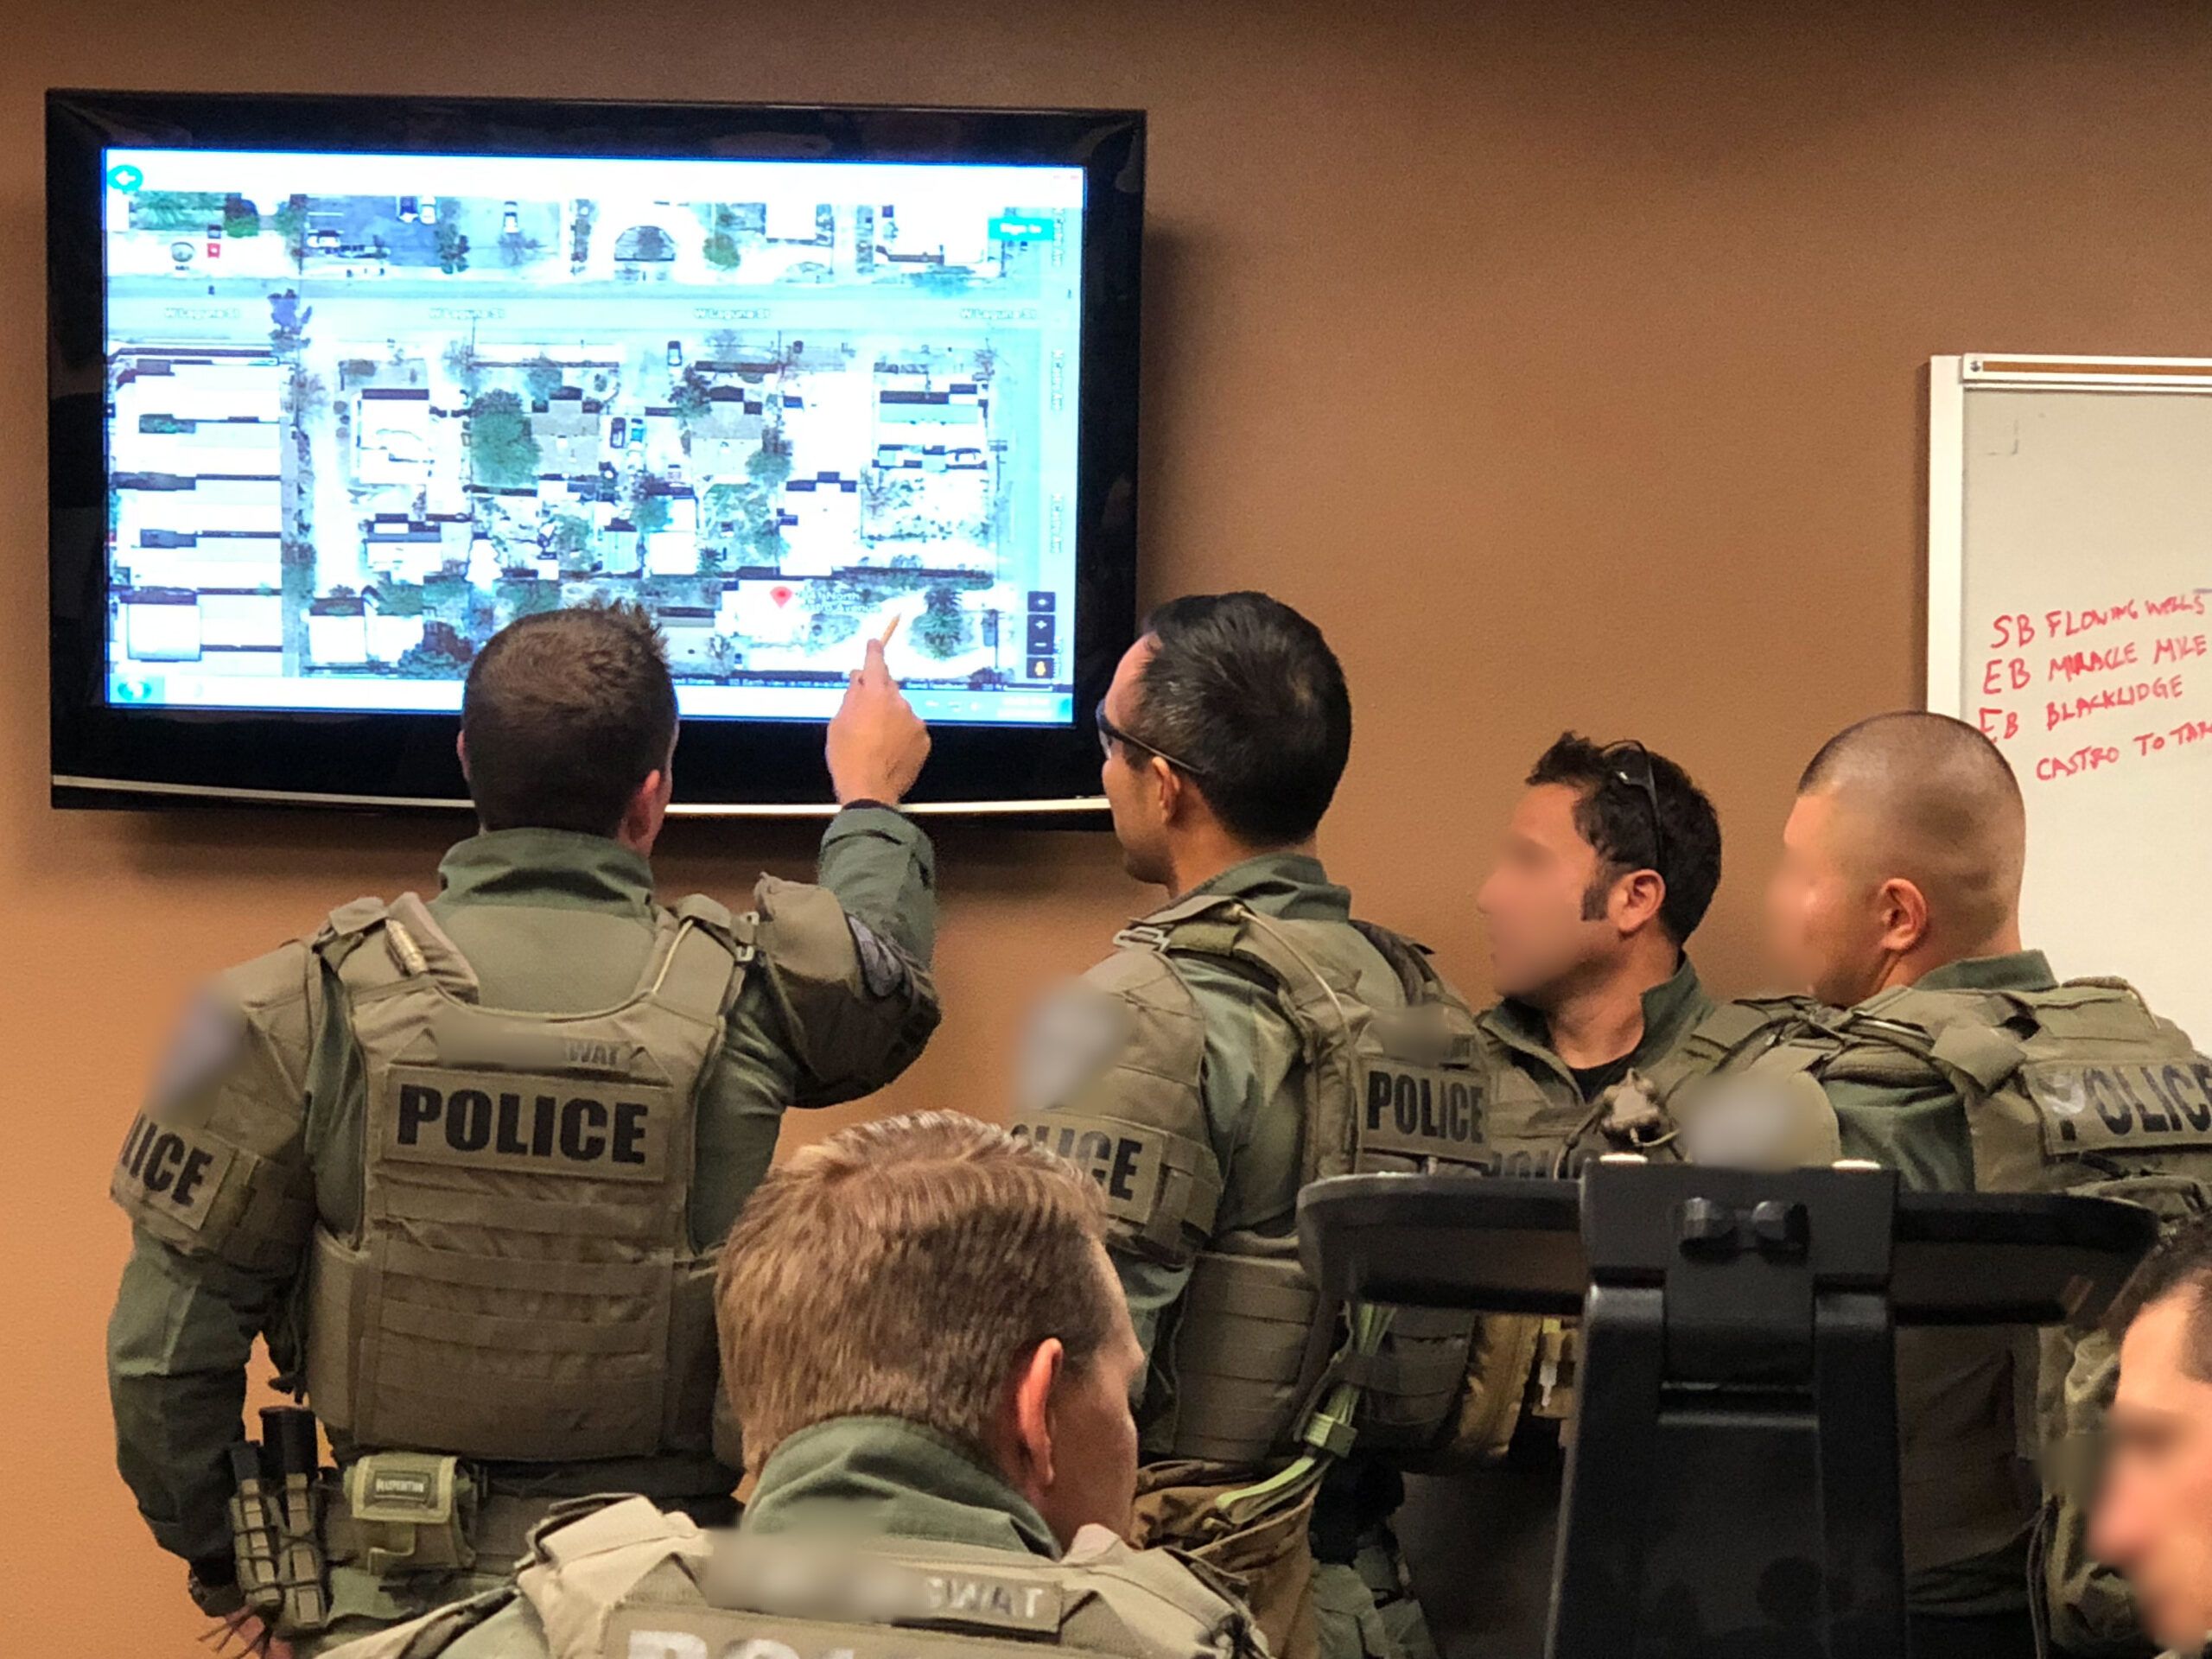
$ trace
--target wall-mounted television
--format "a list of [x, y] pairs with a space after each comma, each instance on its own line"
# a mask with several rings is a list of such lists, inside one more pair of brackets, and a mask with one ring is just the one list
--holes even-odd
[[676, 768], [679, 809], [750, 814], [826, 810], [821, 731], [868, 638], [894, 627], [889, 660], [937, 738], [916, 806], [954, 811], [1079, 812], [1098, 805], [1093, 709], [1134, 630], [1138, 314], [1145, 120], [1141, 113], [56, 92], [48, 96], [53, 791], [57, 805], [200, 800], [431, 807], [466, 801], [453, 743], [467, 664], [490, 634], [517, 616], [607, 596], [645, 606], [667, 638], [683, 723]]

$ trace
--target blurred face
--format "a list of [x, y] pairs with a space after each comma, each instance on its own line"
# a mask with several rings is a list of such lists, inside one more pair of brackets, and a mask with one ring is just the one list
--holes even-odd
[[1046, 1420], [1050, 1432], [1052, 1474], [1035, 1500], [1039, 1513], [1065, 1548], [1084, 1525], [1098, 1524], [1118, 1535], [1126, 1532], [1133, 1504], [1138, 1464], [1138, 1434], [1129, 1403], [1146, 1362], [1126, 1308], [1125, 1295], [1103, 1248], [1093, 1247], [1094, 1266], [1114, 1312], [1114, 1328], [1105, 1345], [1085, 1363], [1064, 1365], [1049, 1393]]
[[1822, 1001], [1840, 1007], [1854, 1005], [1878, 988], [1888, 958], [1886, 921], [1876, 885], [1852, 857], [1853, 837], [1847, 812], [1832, 794], [1800, 795], [1784, 828], [1783, 857], [1768, 888], [1766, 908], [1770, 950], [1792, 984], [1804, 987]]
[[1500, 993], [1542, 1005], [1547, 992], [1571, 982], [1619, 947], [1620, 934], [1606, 919], [1584, 920], [1585, 898], [1601, 870], [1599, 854], [1575, 827], [1576, 790], [1548, 783], [1527, 791], [1511, 817], [1495, 866], [1478, 895], [1478, 907], [1487, 928], [1495, 983]]
[[[1102, 783], [1128, 872], [1138, 880], [1166, 886], [1173, 879], [1166, 849], [1166, 764], [1150, 753], [1124, 741], [1107, 741], [1103, 758]], [[1134, 644], [1120, 663], [1103, 703], [1107, 718], [1117, 729], [1141, 734], [1138, 682], [1157, 644], [1149, 635]]]
[[2121, 1376], [2107, 1424], [2111, 1446], [2089, 1537], [2090, 1552], [2124, 1573], [2134, 1591], [2145, 1626], [2164, 1645], [2193, 1654], [2212, 1631], [2212, 1386], [2190, 1374], [2183, 1362], [2196, 1292], [2171, 1294], [2145, 1309], [2129, 1328], [2121, 1348]]

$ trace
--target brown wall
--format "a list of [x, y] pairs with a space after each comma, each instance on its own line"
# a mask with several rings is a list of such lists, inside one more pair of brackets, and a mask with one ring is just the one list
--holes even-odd
[[[1830, 728], [1918, 694], [1920, 364], [1959, 349], [2212, 354], [2212, 153], [2202, 124], [2212, 68], [2212, 12], [2184, 6], [1736, 8], [1205, 3], [1205, 0], [651, 5], [574, 0], [130, 5], [117, 0], [12, 0], [0, 40], [0, 614], [11, 624], [0, 658], [0, 1582], [22, 1643], [181, 1654], [195, 1621], [111, 1471], [99, 1356], [124, 1226], [103, 1199], [105, 1169], [156, 1046], [187, 988], [356, 894], [429, 880], [442, 826], [315, 817], [62, 816], [45, 801], [40, 90], [51, 85], [1142, 105], [1153, 113], [1143, 505], [1148, 593], [1257, 584], [1314, 613], [1343, 653], [1359, 702], [1360, 741], [1324, 849], [1371, 913], [1426, 937], [1471, 992], [1484, 980], [1471, 896], [1521, 767], [1563, 725], [1644, 738], [1691, 766], [1722, 807], [1732, 870], [1698, 954], [1721, 987], [1752, 985], [1757, 887], [1795, 769]], [[1042, 976], [1079, 968], [1142, 898], [1097, 838], [944, 834], [944, 1027], [930, 1055], [883, 1103], [999, 1108], [1001, 1058], [1019, 1006]], [[763, 866], [802, 869], [808, 847], [788, 832], [688, 825], [671, 838], [667, 885], [734, 893]]]

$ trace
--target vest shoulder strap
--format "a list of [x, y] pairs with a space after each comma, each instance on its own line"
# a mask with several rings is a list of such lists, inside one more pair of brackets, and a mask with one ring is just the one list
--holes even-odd
[[1116, 944], [1170, 952], [1231, 957], [1248, 909], [1241, 901], [1223, 895], [1202, 894], [1185, 899], [1131, 924], [1116, 936]]
[[613, 1500], [597, 1498], [563, 1506], [531, 1534], [527, 1552], [518, 1574], [518, 1586], [541, 1618], [552, 1654], [563, 1656], [595, 1651], [611, 1612], [661, 1567], [674, 1564], [685, 1587], [690, 1586], [689, 1572], [713, 1554], [714, 1542], [685, 1516], [662, 1511], [645, 1497], [632, 1497]]
[[[1163, 1652], [1181, 1648], [1239, 1654], [1258, 1650], [1253, 1624], [1231, 1580], [1194, 1557], [1167, 1548], [1139, 1549], [1100, 1527], [1087, 1527], [1076, 1535], [1063, 1569], [1116, 1580], [1162, 1605], [1179, 1622], [1188, 1621], [1179, 1643], [1172, 1640], [1161, 1643]], [[1154, 1622], [1140, 1615], [1135, 1622], [1142, 1628]]]
[[1718, 1004], [1694, 1026], [1685, 1042], [1700, 1044], [1726, 1052], [1736, 1049], [1765, 1032], [1802, 1017], [1807, 1005], [1796, 998], [1746, 1001]]
[[1462, 1001], [1436, 971], [1427, 947], [1383, 926], [1355, 918], [1350, 925], [1381, 955], [1398, 977], [1408, 1003], [1441, 1002], [1465, 1007]]
[[412, 980], [428, 979], [464, 1001], [475, 1001], [480, 986], [474, 969], [437, 923], [420, 897], [410, 891], [391, 900], [360, 899], [333, 912], [312, 943], [315, 950], [355, 995], [386, 989]]
[[1998, 1088], [2016, 1073], [2027, 1055], [2022, 1039], [2001, 1027], [1971, 1020], [1959, 1020], [1939, 1031], [1930, 1054], [1946, 1070], [1968, 1077], [1984, 1095]]
[[313, 937], [310, 944], [319, 950], [330, 944], [359, 936], [382, 921], [389, 908], [387, 900], [371, 894], [359, 898], [330, 912], [319, 932]]
[[2027, 1055], [2021, 1036], [2006, 1027], [2015, 1007], [2002, 997], [1977, 991], [1934, 990], [1908, 986], [1885, 991], [1846, 1012], [1831, 1027], [1844, 1046], [1877, 1047], [1921, 1060], [1972, 1096], [1986, 1095], [1999, 1087], [2017, 1071]]
[[728, 937], [733, 950], [742, 950], [749, 956], [754, 946], [760, 919], [756, 911], [737, 914], [718, 901], [704, 894], [692, 893], [677, 900], [669, 908], [675, 916]]
[[[1672, 1047], [1636, 1072], [1654, 1102], [1663, 1109], [1685, 1084], [1733, 1065], [1749, 1050], [1762, 1052], [1803, 1014], [1797, 999], [1745, 1000], [1718, 1004], [1703, 1015]], [[1763, 1034], [1770, 1039], [1766, 1045], [1758, 1044]]]
[[734, 917], [725, 906], [701, 894], [683, 898], [664, 912], [655, 952], [648, 965], [648, 989], [657, 1001], [687, 1017], [705, 1024], [722, 1020], [756, 952], [752, 939], [759, 919], [754, 916]]

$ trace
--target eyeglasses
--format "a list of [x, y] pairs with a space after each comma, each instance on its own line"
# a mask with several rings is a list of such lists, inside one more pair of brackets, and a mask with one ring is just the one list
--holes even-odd
[[1206, 776], [1205, 769], [1190, 764], [1127, 732], [1116, 725], [1107, 715], [1103, 702], [1095, 709], [1095, 719], [1103, 757], [1110, 758], [1112, 747], [1116, 742], [1166, 760], [1173, 767], [1194, 776]]
[[1667, 846], [1651, 756], [1642, 742], [1631, 740], [1611, 745], [1603, 753], [1615, 779], [1638, 791], [1644, 798], [1649, 813], [1654, 844], [1654, 868], [1663, 867], [1666, 861]]

